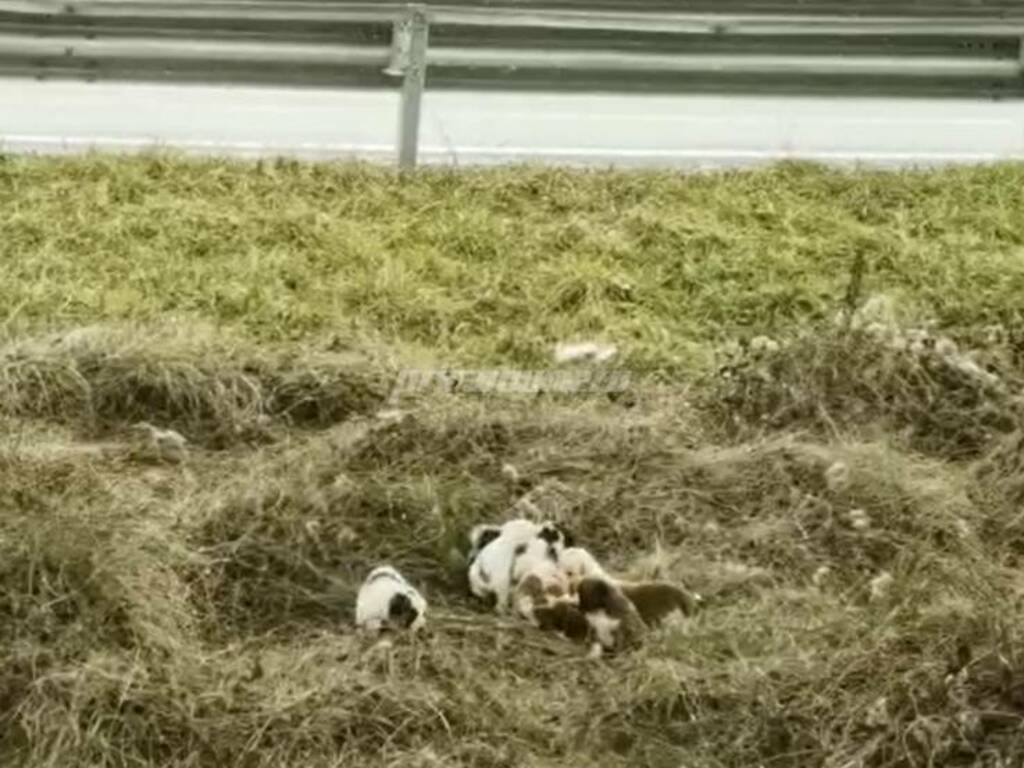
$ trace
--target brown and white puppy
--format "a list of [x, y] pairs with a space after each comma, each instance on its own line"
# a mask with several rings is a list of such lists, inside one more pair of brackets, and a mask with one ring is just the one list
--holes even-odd
[[634, 605], [613, 581], [597, 577], [587, 577], [580, 582], [577, 590], [579, 610], [585, 616], [597, 645], [604, 651], [614, 652], [637, 647], [641, 643], [646, 631], [646, 627], [639, 613]]
[[546, 608], [557, 602], [566, 602], [568, 598], [568, 582], [552, 563], [550, 568], [545, 564], [540, 564], [519, 580], [512, 598], [515, 612], [535, 625], [539, 625], [535, 615], [537, 609]]
[[700, 597], [673, 584], [665, 582], [619, 582], [618, 585], [623, 594], [632, 602], [645, 624], [654, 627], [671, 614], [678, 613], [684, 616], [694, 615], [700, 604]]
[[535, 569], [522, 578], [517, 586], [514, 600], [516, 612], [541, 630], [558, 632], [568, 639], [580, 642], [587, 640], [590, 634], [590, 626], [570, 595], [568, 582], [561, 570], [551, 563]]
[[536, 607], [533, 612], [535, 623], [541, 630], [558, 632], [568, 639], [577, 642], [585, 642], [592, 637], [591, 627], [585, 616], [574, 603], [564, 600], [559, 600], [544, 606]]

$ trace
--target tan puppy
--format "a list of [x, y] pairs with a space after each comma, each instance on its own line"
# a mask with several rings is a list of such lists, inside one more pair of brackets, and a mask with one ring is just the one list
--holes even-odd
[[623, 594], [632, 602], [645, 624], [649, 626], [655, 626], [668, 616], [676, 612], [688, 617], [695, 613], [700, 603], [700, 597], [668, 582], [619, 582], [618, 585]]
[[524, 577], [518, 584], [514, 598], [516, 612], [544, 631], [556, 631], [572, 641], [585, 641], [590, 633], [590, 626], [568, 593], [568, 585], [563, 574], [557, 570], [550, 572], [544, 567], [533, 571]]
[[578, 588], [579, 610], [585, 616], [600, 650], [614, 652], [637, 647], [641, 643], [646, 631], [646, 627], [639, 613], [634, 605], [613, 581], [597, 577], [587, 577], [580, 582]]
[[549, 574], [544, 566], [534, 569], [523, 577], [517, 585], [513, 598], [515, 612], [535, 625], [540, 626], [535, 614], [538, 609], [546, 608], [557, 602], [564, 602], [568, 600], [568, 586], [561, 574], [555, 569]]
[[596, 577], [611, 580], [611, 578], [589, 551], [581, 547], [575, 546], [563, 549], [558, 558], [558, 564], [568, 579], [571, 593], [575, 593], [580, 582], [586, 577]]

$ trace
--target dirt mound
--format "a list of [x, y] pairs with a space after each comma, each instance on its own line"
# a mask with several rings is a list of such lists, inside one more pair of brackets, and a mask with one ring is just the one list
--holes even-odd
[[326, 355], [297, 359], [291, 354], [276, 355], [164, 336], [158, 331], [95, 328], [58, 336], [19, 342], [0, 349], [0, 412], [9, 416], [42, 418], [78, 427], [86, 435], [102, 436], [143, 420], [178, 430], [194, 442], [213, 448], [239, 443], [273, 439], [275, 425], [322, 428], [356, 415], [374, 411], [386, 398], [388, 373], [364, 360]]
[[[706, 401], [708, 407], [718, 412], [722, 425], [741, 436], [768, 430], [804, 428], [829, 437], [871, 426], [878, 432], [901, 435], [912, 449], [944, 458], [975, 458], [991, 446], [995, 439], [1016, 429], [1021, 424], [1020, 369], [998, 366], [999, 356], [961, 352], [953, 340], [918, 330], [905, 331], [879, 325], [862, 328], [828, 327], [804, 334], [785, 345], [766, 338], [733, 352], [733, 358], [719, 373]], [[976, 361], [984, 356], [988, 365]]]

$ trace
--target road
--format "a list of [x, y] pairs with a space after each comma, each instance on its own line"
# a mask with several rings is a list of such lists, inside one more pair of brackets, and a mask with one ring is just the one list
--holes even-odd
[[[468, 165], [520, 162], [690, 168], [750, 165], [788, 157], [832, 163], [895, 166], [1024, 159], [1024, 101], [816, 98], [736, 96], [641, 96], [437, 91], [425, 95], [421, 141], [421, 160], [430, 163]], [[161, 147], [196, 153], [242, 156], [286, 155], [320, 159], [346, 157], [391, 160], [399, 104], [396, 92], [69, 82], [0, 79], [0, 148], [6, 152], [62, 153], [89, 150], [134, 151]]]

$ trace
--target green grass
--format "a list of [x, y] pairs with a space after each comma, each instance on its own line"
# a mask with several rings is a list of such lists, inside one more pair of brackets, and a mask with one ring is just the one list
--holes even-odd
[[0, 168], [0, 318], [23, 329], [122, 320], [163, 320], [169, 313], [234, 326], [260, 340], [296, 340], [332, 333], [424, 348], [466, 362], [537, 363], [551, 342], [595, 335], [625, 346], [635, 362], [677, 371], [706, 364], [707, 344], [740, 334], [771, 333], [833, 313], [845, 291], [852, 262], [860, 254], [870, 263], [866, 288], [904, 298], [946, 327], [1013, 320], [1024, 281], [1024, 167], [1012, 166], [895, 175], [837, 172], [802, 166], [716, 175], [547, 171], [427, 172], [408, 180], [377, 168], [280, 163], [228, 164], [153, 158], [131, 161], [97, 158], [56, 161], [7, 159]]
[[[502, 768], [572, 766], [667, 768], [1009, 766], [1024, 752], [1024, 523], [1024, 333], [1024, 166], [887, 174], [786, 166], [747, 173], [696, 175], [528, 170], [425, 172], [407, 179], [366, 167], [95, 158], [0, 160], [0, 765], [16, 768], [337, 768]], [[697, 616], [654, 632], [639, 651], [605, 661], [586, 660], [584, 649], [483, 610], [463, 592], [460, 549], [472, 523], [503, 519], [524, 494], [567, 526], [615, 573], [685, 582], [707, 598]], [[576, 338], [616, 342], [627, 365], [660, 372], [620, 398], [422, 393], [397, 402], [402, 414], [382, 415], [396, 369], [424, 362], [548, 366], [552, 344]], [[370, 567], [391, 561], [428, 593], [429, 633], [381, 647], [352, 631], [353, 595]], [[181, 431], [191, 442], [184, 463], [163, 463], [130, 427], [140, 419]], [[888, 572], [892, 586], [872, 595], [872, 583]], [[734, 345], [763, 333], [778, 344]]]

